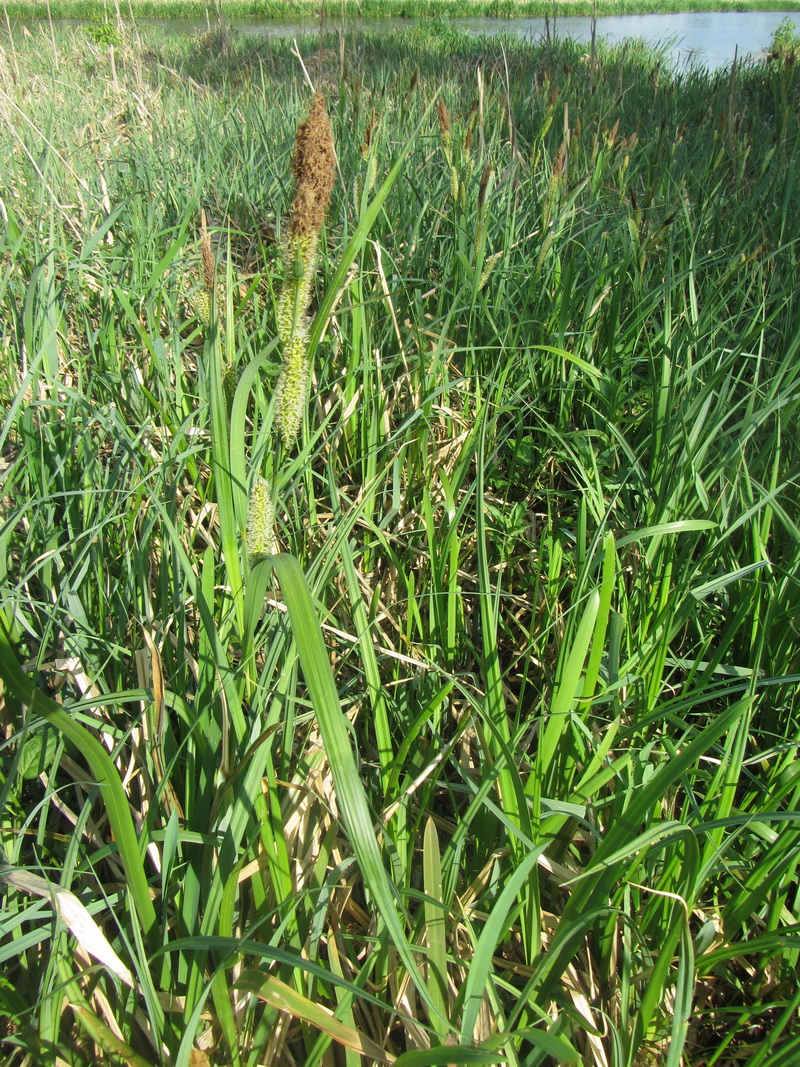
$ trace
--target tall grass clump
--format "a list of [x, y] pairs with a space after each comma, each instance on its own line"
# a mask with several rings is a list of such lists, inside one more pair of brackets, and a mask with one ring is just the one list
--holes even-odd
[[797, 64], [768, 62], [677, 75], [646, 48], [480, 40], [460, 34], [332, 34], [290, 42], [229, 37], [226, 53], [129, 25], [111, 54], [79, 32], [15, 35], [0, 66], [4, 146], [0, 177], [0, 483], [1, 819], [0, 1038], [7, 1063], [338, 1064], [792, 1064], [797, 1056], [800, 826], [797, 468], [800, 368]]

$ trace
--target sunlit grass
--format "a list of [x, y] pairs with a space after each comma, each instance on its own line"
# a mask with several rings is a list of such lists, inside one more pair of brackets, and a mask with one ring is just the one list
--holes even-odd
[[[329, 18], [344, 16], [352, 18], [399, 17], [460, 17], [481, 16], [497, 18], [534, 17], [555, 17], [712, 11], [724, 10], [729, 7], [738, 11], [800, 11], [799, 0], [595, 0], [473, 0], [328, 0], [326, 11]], [[220, 4], [210, 4], [205, 0], [128, 0], [119, 6], [123, 15], [139, 18], [197, 18], [205, 20], [210, 13], [220, 12], [229, 18], [272, 18], [289, 19], [319, 17], [322, 6], [319, 0], [220, 0]], [[107, 18], [110, 8], [101, 0], [7, 0], [5, 8], [11, 18], [47, 18], [63, 18]]]
[[[798, 406], [800, 402], [796, 65], [780, 62], [673, 76], [658, 55], [633, 45], [591, 57], [575, 45], [476, 40], [447, 31], [300, 41], [264, 43], [216, 30], [186, 42], [128, 26], [112, 50], [83, 33], [19, 35], [2, 56], [0, 363], [4, 726], [0, 788], [4, 888], [0, 991], [7, 1062], [264, 1064], [449, 1063], [792, 1063], [798, 1044], [798, 796]], [[311, 377], [296, 442], [277, 433], [278, 317], [287, 280], [294, 135], [311, 102], [310, 78], [327, 95], [338, 175], [320, 239], [305, 350]], [[275, 555], [247, 550], [248, 508], [269, 488]]]

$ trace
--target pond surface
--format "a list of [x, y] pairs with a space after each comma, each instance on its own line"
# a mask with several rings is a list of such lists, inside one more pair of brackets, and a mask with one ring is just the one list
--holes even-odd
[[[800, 33], [800, 14], [789, 12], [714, 12], [613, 16], [598, 17], [596, 36], [615, 43], [631, 38], [639, 38], [663, 48], [677, 67], [683, 69], [693, 66], [707, 67], [712, 70], [729, 65], [737, 53], [739, 59], [759, 56], [769, 47], [773, 33], [787, 16]], [[446, 20], [455, 27], [474, 35], [508, 33], [535, 40], [545, 37], [546, 25], [544, 18], [493, 19], [494, 18], [455, 18]], [[318, 32], [319, 20], [310, 18], [291, 20], [232, 19], [227, 22], [239, 32], [250, 35], [292, 37]], [[347, 30], [363, 30], [377, 33], [389, 30], [400, 30], [424, 23], [424, 19], [385, 18], [381, 19], [348, 19], [345, 24]], [[564, 17], [550, 23], [550, 31], [588, 44], [591, 40], [591, 19], [587, 17]], [[152, 24], [174, 33], [194, 33], [206, 26], [205, 21], [139, 19], [140, 24]], [[326, 28], [335, 31], [340, 23], [335, 17], [329, 17]], [[56, 25], [76, 25], [79, 20], [53, 20]]]
[[[800, 14], [785, 12], [736, 12], [731, 11], [598, 17], [596, 36], [615, 43], [631, 38], [640, 38], [653, 45], [663, 45], [677, 67], [704, 66], [714, 70], [729, 65], [737, 53], [739, 59], [758, 56], [769, 47], [773, 34], [784, 18], [789, 17], [800, 32]], [[588, 43], [591, 39], [591, 19], [587, 17], [567, 17], [556, 20], [557, 35]], [[509, 28], [509, 20], [466, 20], [457, 20], [470, 32], [496, 33]], [[515, 33], [525, 36], [543, 36], [545, 32], [545, 19], [516, 19], [512, 21]], [[472, 25], [480, 22], [487, 24], [481, 28]]]

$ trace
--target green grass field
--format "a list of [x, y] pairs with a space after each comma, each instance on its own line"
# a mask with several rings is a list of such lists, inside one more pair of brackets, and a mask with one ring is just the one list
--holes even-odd
[[[0, 1039], [6, 1064], [326, 1065], [547, 1064], [792, 1067], [800, 1054], [800, 898], [798, 415], [800, 407], [800, 65], [789, 33], [769, 63], [678, 75], [635, 42], [615, 50], [467, 38], [433, 21], [424, 31], [268, 43], [219, 29], [188, 39], [135, 28], [18, 32], [0, 55], [0, 395], [0, 674], [3, 690], [0, 772]], [[293, 170], [296, 130], [309, 113], [313, 87], [324, 91], [335, 148], [332, 198], [300, 222]]]

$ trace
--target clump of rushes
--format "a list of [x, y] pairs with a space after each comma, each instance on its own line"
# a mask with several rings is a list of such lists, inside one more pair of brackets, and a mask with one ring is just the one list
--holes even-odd
[[250, 495], [246, 533], [246, 545], [248, 557], [252, 563], [274, 552], [274, 529], [275, 509], [269, 484], [265, 478], [258, 478]]
[[335, 172], [335, 156], [332, 133], [322, 94], [315, 93], [308, 118], [298, 127], [293, 165], [295, 192], [288, 231], [283, 247], [284, 280], [278, 303], [277, 324], [283, 355], [283, 364], [276, 388], [276, 420], [284, 446], [290, 449], [298, 437], [307, 395], [309, 371], [307, 352], [309, 334], [307, 312], [317, 262], [319, 238], [334, 182]]

